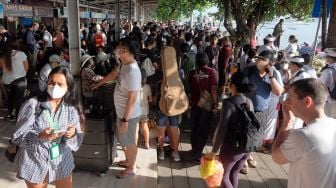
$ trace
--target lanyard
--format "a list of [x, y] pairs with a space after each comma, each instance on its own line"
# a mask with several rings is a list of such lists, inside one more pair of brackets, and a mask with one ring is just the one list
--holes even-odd
[[50, 124], [52, 129], [58, 131], [60, 129], [59, 124], [59, 120], [61, 112], [60, 111], [57, 119], [57, 121], [54, 121], [51, 116], [51, 113], [48, 111], [49, 112], [45, 111], [44, 111], [47, 118]]

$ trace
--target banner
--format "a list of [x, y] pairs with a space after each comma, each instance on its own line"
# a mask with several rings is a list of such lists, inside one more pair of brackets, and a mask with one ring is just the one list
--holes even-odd
[[15, 4], [3, 4], [4, 14], [5, 16], [20, 17], [33, 17], [33, 10], [31, 6]]

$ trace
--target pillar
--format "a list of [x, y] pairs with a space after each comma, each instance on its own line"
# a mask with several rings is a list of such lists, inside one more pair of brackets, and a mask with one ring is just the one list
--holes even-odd
[[116, 0], [115, 7], [115, 11], [116, 9], [115, 14], [115, 40], [118, 41], [120, 40], [120, 0]]
[[68, 14], [68, 23], [69, 29], [68, 27], [69, 37], [69, 47], [70, 63], [70, 67], [71, 71], [75, 76], [79, 76], [80, 72], [81, 63], [80, 58], [81, 54], [80, 54], [79, 25], [80, 22], [79, 17], [79, 0], [67, 0]]

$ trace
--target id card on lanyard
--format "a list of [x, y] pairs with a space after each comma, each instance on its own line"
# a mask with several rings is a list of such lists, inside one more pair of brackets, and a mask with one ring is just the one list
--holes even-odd
[[[60, 148], [60, 144], [57, 142], [52, 142], [52, 145], [50, 149], [49, 149], [51, 160], [53, 160], [57, 158], [61, 155]], [[52, 130], [53, 131], [57, 131], [55, 132], [59, 131], [60, 127], [59, 126], [59, 117], [58, 115], [58, 119], [55, 123], [51, 117], [51, 116], [50, 112], [45, 111], [45, 114], [51, 126]]]

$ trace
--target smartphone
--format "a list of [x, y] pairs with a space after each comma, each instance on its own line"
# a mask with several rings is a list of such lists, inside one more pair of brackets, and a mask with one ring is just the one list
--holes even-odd
[[63, 135], [67, 132], [66, 131], [58, 130], [53, 130], [52, 129], [51, 134], [56, 134]]

